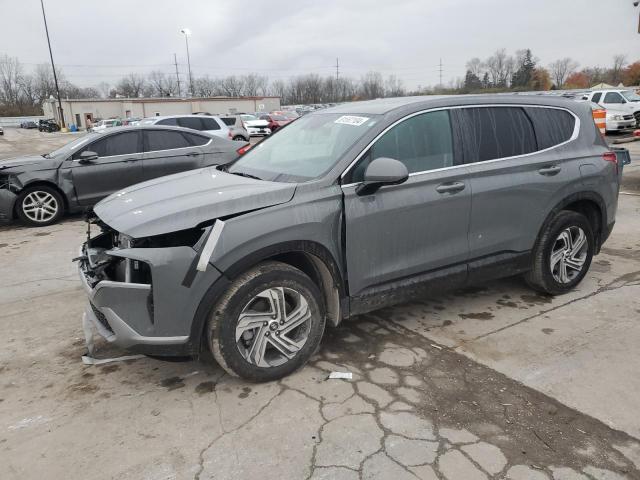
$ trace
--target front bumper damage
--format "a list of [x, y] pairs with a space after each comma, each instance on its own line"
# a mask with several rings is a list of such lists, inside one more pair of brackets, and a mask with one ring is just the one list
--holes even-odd
[[137, 353], [177, 356], [198, 354], [199, 348], [199, 337], [194, 339], [192, 328], [197, 309], [207, 290], [223, 275], [209, 264], [204, 272], [194, 272], [199, 256], [198, 250], [191, 246], [178, 246], [158, 248], [123, 248], [110, 239], [118, 238], [116, 232], [104, 232], [83, 245], [78, 260], [78, 274], [88, 297], [85, 316], [95, 326], [98, 333], [111, 343]]

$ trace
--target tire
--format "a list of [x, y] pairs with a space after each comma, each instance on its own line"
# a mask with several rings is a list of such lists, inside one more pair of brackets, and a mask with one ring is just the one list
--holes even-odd
[[[218, 363], [230, 374], [254, 382], [265, 382], [279, 379], [290, 374], [304, 365], [319, 347], [325, 326], [324, 308], [318, 288], [307, 275], [295, 268], [280, 262], [270, 261], [259, 264], [238, 277], [215, 306], [207, 323], [207, 338], [209, 347]], [[281, 318], [275, 309], [274, 299], [285, 300], [285, 315]], [[287, 356], [283, 353], [282, 346], [286, 347]]]
[[62, 196], [58, 191], [51, 187], [42, 185], [24, 189], [17, 197], [15, 207], [15, 211], [18, 218], [27, 225], [37, 227], [50, 225], [58, 222], [64, 213], [65, 206]]
[[243, 136], [239, 135], [237, 135], [233, 137], [232, 140], [237, 141], [242, 141], [246, 142], [249, 140], [246, 140]]
[[[548, 224], [541, 233], [533, 253], [533, 262], [532, 269], [525, 275], [525, 279], [530, 287], [542, 293], [556, 295], [567, 293], [580, 283], [588, 271], [593, 257], [595, 244], [593, 231], [590, 223], [584, 215], [571, 211], [560, 211]], [[586, 245], [580, 245], [584, 239]]]

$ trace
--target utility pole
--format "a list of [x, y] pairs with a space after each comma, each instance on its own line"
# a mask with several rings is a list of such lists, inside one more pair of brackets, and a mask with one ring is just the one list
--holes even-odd
[[174, 54], [174, 62], [175, 66], [177, 83], [178, 93], [178, 97], [181, 97], [181, 92], [180, 79], [178, 69], [177, 56], [175, 52]]
[[53, 71], [53, 74], [56, 91], [60, 120], [61, 124], [61, 128], [66, 128], [65, 123], [63, 111], [61, 103], [60, 95], [57, 77], [55, 66], [53, 58], [48, 29], [43, 1], [41, 0], [41, 4], [46, 35], [50, 56], [51, 63]]
[[336, 58], [336, 83], [338, 82], [339, 78], [339, 60], [340, 59]]
[[443, 71], [442, 58], [440, 58], [439, 67], [439, 86], [442, 87], [442, 75]]

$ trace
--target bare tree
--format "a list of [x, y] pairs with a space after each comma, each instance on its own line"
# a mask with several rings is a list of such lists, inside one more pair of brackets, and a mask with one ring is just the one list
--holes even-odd
[[472, 74], [479, 78], [483, 75], [484, 71], [484, 64], [479, 57], [474, 57], [467, 62], [466, 67]]
[[398, 79], [395, 75], [389, 75], [385, 82], [385, 95], [389, 97], [397, 97], [404, 96], [406, 93], [402, 80]]
[[222, 86], [223, 81], [219, 79], [213, 79], [206, 75], [203, 77], [199, 77], [194, 80], [194, 94], [199, 97], [212, 97], [217, 96], [225, 94], [224, 93]]
[[244, 78], [233, 75], [227, 77], [222, 80], [221, 85], [223, 91], [225, 95], [233, 97], [238, 97], [243, 95], [244, 89]]
[[163, 97], [173, 96], [177, 91], [177, 85], [175, 77], [172, 75], [165, 75], [165, 73], [160, 71], [153, 71], [149, 74], [148, 81], [152, 96]]
[[100, 82], [97, 86], [98, 91], [100, 94], [102, 98], [109, 98], [112, 88], [110, 84], [104, 81]]
[[22, 73], [22, 67], [19, 61], [16, 57], [11, 57], [4, 55], [0, 57], [0, 102], [12, 106], [17, 106], [20, 92], [20, 80]]
[[280, 97], [283, 102], [288, 101], [287, 94], [287, 88], [285, 82], [282, 80], [276, 80], [271, 83], [269, 90], [269, 94]]
[[368, 72], [362, 79], [361, 84], [361, 88], [362, 96], [366, 99], [373, 99], [380, 98], [384, 96], [384, 83], [382, 75], [378, 72]]
[[568, 76], [576, 70], [579, 64], [570, 58], [566, 56], [565, 58], [557, 60], [553, 62], [549, 65], [549, 69], [552, 79], [554, 83], [557, 88], [562, 88]]
[[509, 86], [509, 82], [514, 69], [515, 62], [513, 58], [506, 54], [506, 49], [498, 49], [492, 56], [487, 59], [485, 63], [493, 87], [505, 87]]
[[140, 96], [144, 89], [146, 82], [144, 78], [140, 75], [134, 73], [130, 73], [119, 81], [116, 87], [117, 94], [123, 97], [130, 98], [136, 98]]
[[613, 85], [619, 84], [622, 80], [622, 72], [624, 68], [627, 63], [627, 59], [625, 55], [621, 54], [613, 56], [613, 65], [610, 71], [610, 80]]

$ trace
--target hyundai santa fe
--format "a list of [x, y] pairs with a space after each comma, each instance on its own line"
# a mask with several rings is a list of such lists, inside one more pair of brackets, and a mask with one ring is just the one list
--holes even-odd
[[346, 318], [419, 296], [499, 277], [523, 274], [530, 287], [550, 295], [563, 294], [578, 285], [614, 226], [620, 173], [615, 154], [609, 151], [594, 123], [590, 106], [558, 98], [501, 95], [400, 98], [347, 104], [306, 115], [233, 162], [149, 181], [118, 192], [96, 205], [89, 221], [93, 232], [81, 249], [79, 273], [89, 298], [84, 317], [110, 342], [142, 353], [160, 355], [196, 355], [206, 347], [226, 371], [251, 381], [279, 379], [305, 364], [319, 346], [326, 324], [337, 325]]

